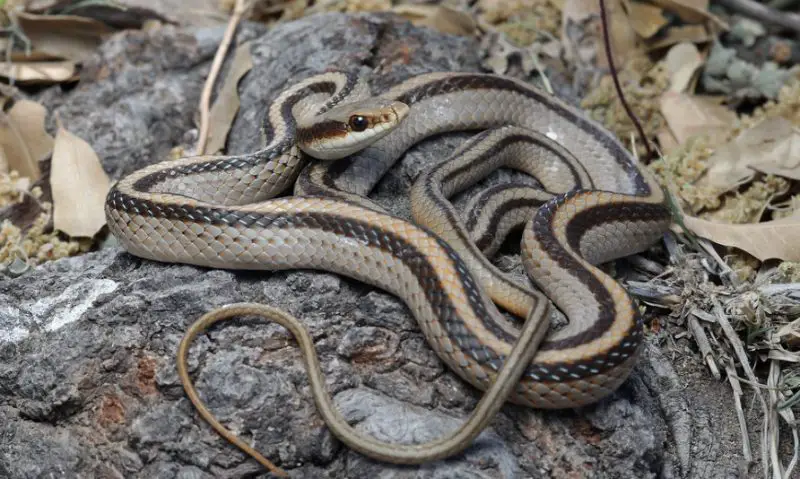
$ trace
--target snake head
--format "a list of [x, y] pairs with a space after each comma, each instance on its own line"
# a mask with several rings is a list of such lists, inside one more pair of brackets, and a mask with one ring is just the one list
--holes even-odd
[[334, 160], [343, 158], [367, 147], [388, 134], [399, 126], [409, 113], [409, 108], [405, 103], [377, 98], [370, 98], [334, 107], [322, 114], [298, 123], [297, 130], [297, 140], [299, 148], [312, 157], [322, 160]]

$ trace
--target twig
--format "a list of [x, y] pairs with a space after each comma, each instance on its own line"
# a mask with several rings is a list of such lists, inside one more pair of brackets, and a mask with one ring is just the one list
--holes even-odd
[[[717, 320], [734, 351], [734, 354], [744, 372], [747, 379], [753, 383], [759, 383], [751, 367], [745, 350], [741, 341], [727, 317], [720, 303], [716, 298], [712, 298], [714, 305], [713, 309]], [[761, 461], [764, 471], [765, 479], [769, 479], [769, 455], [767, 450], [767, 446], [769, 439], [769, 432], [765, 424], [761, 436]], [[759, 388], [754, 388], [754, 392], [762, 407], [765, 423], [769, 414], [769, 409], [765, 400]], [[746, 436], [742, 439], [748, 442], [747, 446], [749, 449], [749, 440]], [[732, 371], [728, 370], [728, 374], [735, 374], [735, 369]], [[731, 358], [731, 363], [730, 367], [733, 367], [733, 358]], [[738, 377], [736, 380], [737, 384], [734, 388], [738, 387]]]
[[716, 363], [712, 349], [707, 335], [695, 316], [691, 314], [688, 319], [688, 326], [691, 331], [693, 336], [708, 367], [715, 379], [721, 379], [721, 375]]
[[719, 0], [718, 3], [730, 9], [757, 20], [787, 29], [792, 30], [797, 33], [800, 33], [800, 14], [781, 11], [777, 11], [765, 5], [756, 2], [752, 0]]
[[613, 60], [613, 55], [611, 47], [610, 35], [607, 18], [605, 0], [599, 0], [601, 21], [603, 29], [603, 37], [610, 73], [619, 99], [625, 110], [635, 127], [644, 145], [647, 152], [648, 159], [653, 158], [653, 151], [641, 124], [630, 107], [625, 98], [622, 88], [620, 84], [616, 67]]
[[792, 477], [791, 473], [796, 463], [797, 456], [798, 440], [797, 428], [791, 426], [795, 452], [788, 468], [784, 469], [779, 457], [780, 435], [780, 423], [779, 416], [785, 419], [792, 417], [782, 413], [779, 409], [779, 403], [782, 397], [779, 391], [779, 384], [781, 376], [781, 371], [780, 362], [773, 359], [770, 363], [770, 368], [767, 381], [767, 397], [770, 408], [769, 424], [771, 437], [770, 448], [770, 457], [773, 467], [773, 475], [777, 477]]
[[751, 463], [753, 459], [751, 446], [748, 433], [747, 424], [741, 400], [743, 393], [737, 377], [735, 367], [733, 364], [733, 359], [730, 357], [726, 368], [728, 379], [732, 387], [734, 394], [734, 399], [737, 417], [740, 427], [743, 443], [743, 452], [746, 462]]
[[196, 154], [201, 155], [205, 154], [206, 145], [208, 140], [210, 125], [209, 121], [211, 97], [214, 85], [221, 69], [221, 67], [230, 45], [237, 27], [248, 8], [249, 4], [247, 0], [236, 0], [234, 8], [222, 40], [216, 52], [209, 75], [205, 82], [201, 97], [199, 108], [200, 116], [200, 125], [199, 136], [196, 149]]

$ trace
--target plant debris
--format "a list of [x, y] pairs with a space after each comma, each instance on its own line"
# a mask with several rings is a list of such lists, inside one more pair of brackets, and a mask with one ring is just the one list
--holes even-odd
[[[624, 94], [649, 143], [656, 144], [662, 156], [648, 165], [672, 195], [677, 225], [665, 242], [670, 261], [666, 268], [649, 268], [650, 281], [628, 280], [628, 286], [646, 305], [666, 311], [662, 333], [691, 337], [711, 377], [728, 381], [742, 432], [742, 454], [749, 465], [757, 460], [764, 477], [788, 478], [795, 472], [800, 442], [795, 414], [800, 398], [800, 241], [800, 68], [790, 60], [796, 57], [796, 42], [775, 32], [774, 24], [792, 27], [795, 16], [775, 14], [777, 6], [761, 6], [754, 15], [752, 0], [723, 0], [728, 9], [710, 8], [708, 1], [668, 0], [606, 0], [613, 58]], [[201, 99], [197, 154], [224, 152], [227, 135], [239, 107], [237, 84], [250, 68], [248, 44], [235, 45], [235, 54], [222, 85], [214, 86], [241, 19], [273, 24], [324, 11], [357, 12], [391, 12], [425, 28], [478, 39], [483, 69], [530, 80], [536, 76], [548, 90], [565, 85], [591, 117], [604, 125], [641, 158], [649, 150], [636, 135], [636, 125], [624, 109], [610, 76], [596, 0], [494, 0], [430, 2], [383, 0], [300, 0], [253, 3], [237, 0], [219, 6], [231, 12], [225, 37], [216, 55]], [[90, 146], [61, 127], [54, 142], [44, 127], [47, 113], [42, 106], [19, 95], [0, 90], [4, 114], [0, 140], [0, 270], [15, 276], [42, 262], [88, 251], [97, 246], [104, 222], [102, 204], [110, 183]], [[104, 39], [122, 29], [171, 22], [154, 12], [87, 3], [68, 10], [59, 2], [40, 2], [37, 7], [7, 11], [10, 24], [3, 44], [7, 55], [0, 74], [21, 88], [80, 81], [82, 63]], [[761, 424], [749, 424], [747, 410], [755, 406], [763, 416]], [[751, 444], [751, 430], [761, 430], [758, 448]], [[175, 156], [187, 154], [186, 145], [174, 145]], [[41, 186], [51, 185], [52, 202]], [[730, 7], [746, 14], [730, 16]]]

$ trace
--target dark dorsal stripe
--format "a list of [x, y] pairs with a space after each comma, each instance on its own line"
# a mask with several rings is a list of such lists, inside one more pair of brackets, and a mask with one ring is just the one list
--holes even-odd
[[[218, 159], [187, 165], [163, 169], [139, 179], [133, 186], [137, 191], [148, 191], [154, 186], [170, 177], [190, 175], [224, 170], [239, 169], [248, 169], [259, 163], [266, 163], [282, 154], [295, 143], [296, 123], [291, 109], [302, 99], [311, 94], [324, 94], [333, 95], [319, 111], [324, 111], [339, 103], [350, 94], [356, 83], [356, 76], [348, 75], [344, 87], [336, 95], [337, 83], [333, 81], [323, 81], [315, 82], [289, 96], [283, 104], [280, 112], [282, 121], [287, 125], [287, 135], [277, 144], [268, 150], [262, 149], [252, 153], [239, 155], [232, 155], [223, 160]], [[267, 109], [263, 125], [264, 145], [268, 144], [274, 140], [274, 131], [269, 122], [269, 109]]]
[[[371, 247], [378, 248], [400, 259], [419, 281], [419, 285], [437, 318], [441, 319], [443, 327], [449, 338], [457, 344], [479, 364], [498, 371], [506, 357], [484, 346], [464, 325], [449, 297], [445, 295], [435, 269], [428, 261], [426, 257], [411, 244], [392, 232], [379, 229], [365, 222], [328, 213], [316, 213], [306, 212], [275, 214], [254, 213], [221, 208], [200, 208], [177, 204], [167, 205], [130, 197], [113, 187], [109, 194], [109, 204], [120, 211], [173, 221], [198, 222], [220, 226], [234, 225], [244, 227], [288, 229], [293, 228], [320, 230], [352, 239]], [[485, 324], [492, 322], [479, 293], [478, 286], [455, 251], [444, 241], [432, 235], [454, 264], [460, 283], [467, 294], [469, 305], [480, 320]], [[567, 368], [576, 376], [569, 376], [576, 379], [596, 374], [591, 368], [602, 371], [613, 365], [609, 362], [605, 367], [586, 362], [587, 368], [571, 370], [576, 363], [532, 365], [526, 374], [535, 378], [541, 378]], [[514, 338], [505, 339], [513, 344]]]
[[298, 143], [312, 142], [318, 139], [325, 139], [340, 138], [346, 136], [349, 131], [346, 124], [340, 121], [332, 120], [314, 122], [309, 127], [297, 127], [296, 136]]
[[[584, 267], [551, 234], [556, 211], [561, 205], [579, 195], [587, 194], [586, 191], [577, 190], [555, 198], [540, 208], [530, 225], [544, 252], [562, 268], [572, 272], [575, 277], [588, 288], [599, 307], [599, 320], [584, 332], [556, 341], [545, 341], [539, 348], [543, 351], [566, 348], [585, 343], [601, 335], [612, 326], [616, 313], [615, 304], [608, 291], [593, 273]], [[619, 205], [600, 205], [588, 208], [575, 215], [568, 223], [566, 233], [569, 246], [573, 251], [580, 252], [580, 241], [586, 231], [615, 217], [624, 217], [626, 221], [650, 221], [668, 218], [668, 211], [661, 205], [637, 203], [636, 208], [625, 209]], [[616, 353], [632, 354], [638, 346], [640, 335], [636, 334], [637, 341], [623, 343], [615, 348]], [[633, 309], [636, 315], [634, 329], [641, 330], [641, 319], [636, 308]]]
[[[480, 238], [475, 241], [476, 246], [482, 251], [486, 249], [494, 240], [500, 222], [504, 216], [517, 209], [524, 209], [537, 208], [545, 202], [534, 198], [518, 198], [512, 200], [506, 201], [496, 208], [490, 218], [489, 223]], [[471, 225], [468, 224], [468, 229], [473, 229], [480, 215], [476, 214], [470, 216]]]
[[574, 124], [591, 136], [608, 150], [617, 163], [625, 172], [627, 176], [635, 178], [635, 194], [646, 195], [650, 193], [650, 188], [644, 178], [639, 174], [628, 153], [611, 135], [584, 116], [576, 111], [566, 106], [563, 102], [552, 96], [539, 91], [535, 87], [522, 84], [507, 78], [486, 74], [473, 74], [465, 73], [451, 76], [425, 83], [402, 94], [396, 99], [410, 105], [435, 96], [466, 90], [485, 90], [498, 89], [512, 91], [543, 104], [563, 118], [565, 122]]

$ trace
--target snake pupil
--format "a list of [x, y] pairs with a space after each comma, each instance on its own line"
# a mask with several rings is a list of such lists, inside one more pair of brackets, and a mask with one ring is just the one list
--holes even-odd
[[366, 117], [359, 115], [352, 115], [349, 120], [349, 125], [352, 130], [357, 132], [361, 132], [365, 130], [368, 125], [368, 121]]

